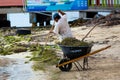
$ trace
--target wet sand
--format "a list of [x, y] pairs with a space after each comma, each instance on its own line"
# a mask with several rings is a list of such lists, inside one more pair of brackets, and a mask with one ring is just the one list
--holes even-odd
[[46, 77], [47, 75], [48, 74], [43, 71], [33, 71], [32, 67], [30, 66], [32, 66], [32, 62], [26, 63], [25, 63], [27, 60], [25, 57], [31, 54], [29, 53], [31, 52], [25, 52], [21, 53], [15, 54], [4, 56], [0, 56], [0, 80], [47, 80], [48, 77]]

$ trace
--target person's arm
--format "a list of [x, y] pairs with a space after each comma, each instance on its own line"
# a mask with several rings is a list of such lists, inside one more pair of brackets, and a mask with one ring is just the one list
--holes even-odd
[[62, 12], [64, 11], [58, 10], [58, 14], [59, 12], [62, 16], [66, 14], [67, 13]]
[[52, 26], [49, 32], [49, 33], [53, 33], [53, 30], [55, 25], [55, 21], [54, 21]]

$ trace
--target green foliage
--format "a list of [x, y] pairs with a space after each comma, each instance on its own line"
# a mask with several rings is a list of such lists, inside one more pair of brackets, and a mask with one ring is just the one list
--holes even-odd
[[28, 36], [5, 36], [4, 39], [6, 43], [7, 41], [7, 44], [12, 44], [16, 42], [25, 41], [30, 41], [30, 37]]
[[32, 44], [34, 45], [30, 45], [29, 50], [32, 51], [40, 51], [43, 47], [41, 45], [37, 44]]
[[32, 51], [32, 58], [31, 56], [30, 61], [33, 61], [34, 63], [34, 65], [32, 66], [34, 70], [44, 70], [48, 65], [52, 65], [57, 64], [59, 60], [58, 56], [56, 56], [56, 52], [52, 47], [48, 46], [43, 46], [37, 45], [39, 46], [33, 46], [32, 49], [33, 53]]
[[22, 52], [26, 52], [27, 50], [27, 48], [22, 46], [14, 46], [11, 50], [12, 52], [17, 53]]
[[31, 54], [34, 55], [30, 58], [30, 62], [31, 60], [34, 61], [39, 61], [44, 63], [55, 64], [56, 64], [59, 59], [58, 58], [55, 53], [55, 50], [49, 49], [45, 49], [42, 51], [35, 51]]
[[0, 54], [3, 55], [9, 55], [13, 53], [11, 49], [9, 48], [0, 47]]
[[7, 43], [7, 44], [16, 43], [14, 42], [19, 42], [20, 40], [20, 39], [14, 36], [5, 36], [4, 39]]
[[48, 66], [44, 63], [38, 62], [40, 61], [35, 61], [33, 64], [32, 68], [34, 71], [43, 70], [45, 71], [45, 67]]
[[18, 36], [21, 42], [22, 41], [29, 41], [27, 42], [31, 41], [31, 39], [30, 35], [20, 35], [22, 36]]
[[[44, 70], [46, 66], [51, 65], [53, 65], [57, 63], [59, 59], [57, 55], [56, 57], [56, 51], [54, 50], [59, 48], [59, 47], [55, 45], [54, 47], [54, 45], [48, 46], [42, 46], [38, 44], [36, 45], [25, 46], [21, 45], [16, 45], [17, 41], [18, 42], [24, 41], [27, 42], [31, 41], [31, 39], [30, 35], [26, 35], [18, 36], [17, 35], [13, 36], [3, 35], [3, 33], [1, 34], [0, 32], [0, 38], [1, 36], [0, 41], [0, 55], [9, 55], [15, 53], [24, 52], [28, 50], [28, 49], [32, 52], [32, 56], [28, 56], [25, 58], [29, 58], [29, 60], [34, 62], [34, 65], [32, 66], [34, 70]], [[26, 63], [28, 63], [27, 61]]]
[[0, 54], [3, 55], [9, 55], [13, 53], [23, 52], [27, 51], [27, 48], [22, 46], [18, 46], [15, 44], [16, 42], [25, 41], [30, 41], [30, 36], [29, 35], [23, 36], [4, 36], [0, 30], [1, 33], [0, 34], [1, 39], [0, 37]]
[[50, 49], [50, 48], [55, 49], [59, 49], [61, 48], [57, 45], [46, 45], [45, 48]]
[[22, 46], [10, 45], [6, 45], [8, 46], [3, 46], [5, 47], [1, 46], [0, 49], [0, 54], [3, 55], [9, 55], [15, 53], [23, 52], [27, 51], [27, 48]]

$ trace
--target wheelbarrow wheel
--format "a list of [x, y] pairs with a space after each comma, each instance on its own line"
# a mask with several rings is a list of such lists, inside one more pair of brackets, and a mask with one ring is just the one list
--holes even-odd
[[[61, 66], [58, 68], [62, 71], [70, 71], [72, 67], [72, 63], [70, 63], [63, 66]], [[61, 64], [70, 60], [66, 59], [61, 59], [59, 62], [59, 64]]]

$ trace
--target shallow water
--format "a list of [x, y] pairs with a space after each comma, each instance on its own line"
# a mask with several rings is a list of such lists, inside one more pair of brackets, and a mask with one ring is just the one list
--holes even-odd
[[34, 70], [30, 67], [32, 66], [32, 62], [30, 62], [26, 64], [25, 65], [25, 61], [27, 61], [28, 60], [24, 57], [27, 56], [31, 53], [19, 53], [21, 54], [16, 54], [5, 56], [0, 56], [0, 80], [47, 80], [47, 79], [46, 75], [47, 76], [45, 72], [41, 71], [35, 71], [37, 72], [33, 71]]

